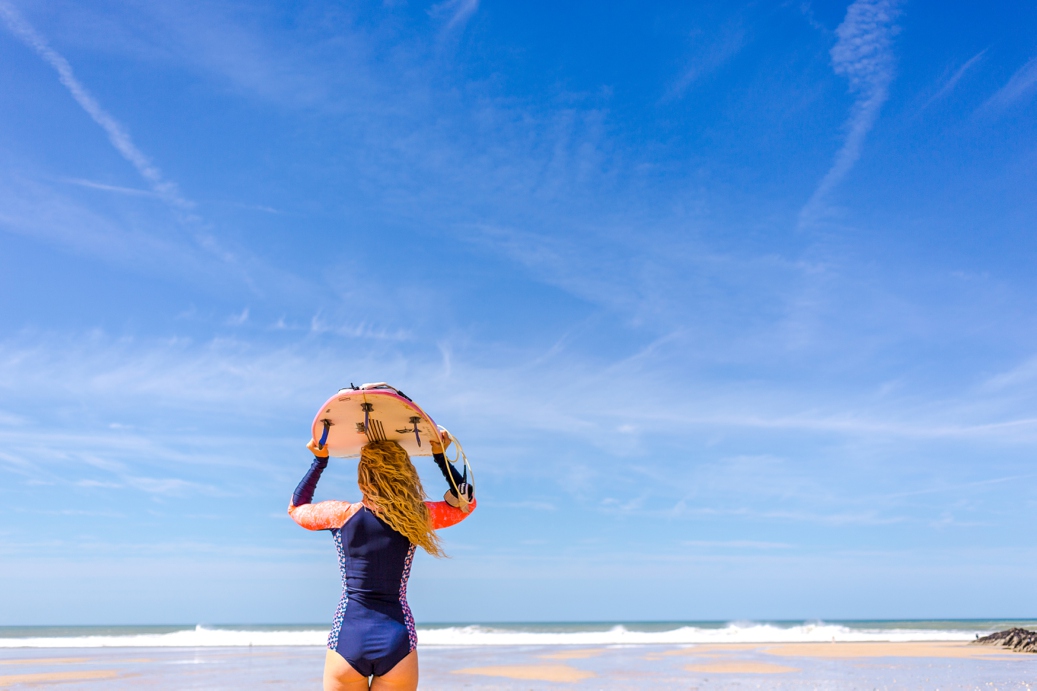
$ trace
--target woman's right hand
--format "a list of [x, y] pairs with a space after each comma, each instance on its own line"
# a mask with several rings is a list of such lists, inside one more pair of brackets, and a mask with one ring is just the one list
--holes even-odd
[[311, 439], [307, 444], [307, 448], [311, 451], [316, 458], [327, 459], [329, 456], [329, 452], [326, 445], [320, 449], [316, 440]]
[[442, 454], [450, 445], [453, 441], [453, 439], [450, 433], [446, 428], [439, 426], [437, 431], [438, 431], [440, 439], [438, 440], [431, 440], [430, 445], [434, 454]]

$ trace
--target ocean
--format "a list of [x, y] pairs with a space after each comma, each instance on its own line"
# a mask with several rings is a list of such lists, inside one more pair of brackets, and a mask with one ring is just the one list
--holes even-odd
[[[1037, 620], [989, 620], [729, 621], [514, 623], [484, 623], [418, 624], [418, 634], [421, 647], [682, 645], [732, 643], [898, 642], [966, 641], [1010, 627], [1037, 628]], [[296, 625], [211, 625], [194, 624], [145, 626], [36, 626], [0, 627], [0, 648], [171, 648], [324, 646], [328, 631], [328, 624]]]

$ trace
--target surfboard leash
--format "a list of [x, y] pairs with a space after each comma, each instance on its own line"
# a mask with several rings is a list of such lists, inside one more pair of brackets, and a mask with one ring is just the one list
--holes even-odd
[[[475, 476], [473, 471], [462, 446], [457, 439], [451, 433], [450, 437], [457, 450], [455, 457], [453, 460], [446, 456], [446, 450], [444, 447], [444, 458], [452, 465], [456, 464], [459, 460], [463, 460], [463, 468], [462, 485], [467, 485], [474, 488], [475, 480]], [[448, 472], [450, 482], [459, 502], [463, 502], [464, 509], [466, 513], [468, 504], [467, 491], [462, 492], [455, 480], [453, 474]], [[467, 480], [470, 473], [471, 481]]]

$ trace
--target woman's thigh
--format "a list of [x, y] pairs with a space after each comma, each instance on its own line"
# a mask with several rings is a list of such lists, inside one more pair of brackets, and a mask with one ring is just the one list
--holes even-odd
[[418, 683], [418, 656], [416, 650], [411, 652], [385, 675], [379, 677], [375, 677], [371, 686], [371, 691], [416, 691]]
[[323, 687], [324, 691], [366, 691], [369, 687], [368, 678], [363, 676], [352, 667], [338, 652], [328, 649], [324, 668]]

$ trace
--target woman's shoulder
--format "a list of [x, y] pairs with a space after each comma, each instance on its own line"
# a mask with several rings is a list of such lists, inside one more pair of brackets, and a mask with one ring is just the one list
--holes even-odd
[[310, 530], [324, 530], [340, 528], [365, 505], [361, 502], [352, 503], [332, 500], [298, 506], [289, 506], [288, 512], [299, 525]]

